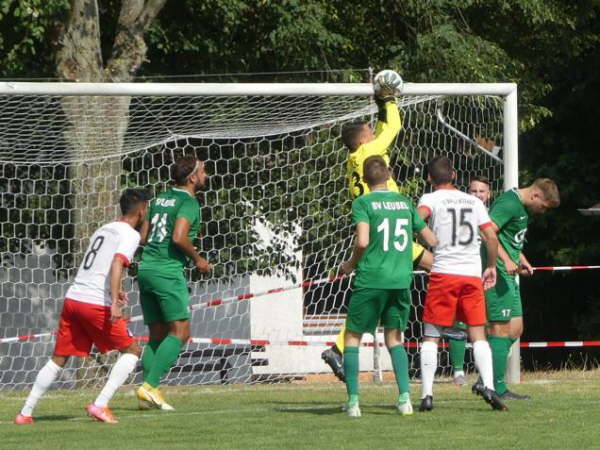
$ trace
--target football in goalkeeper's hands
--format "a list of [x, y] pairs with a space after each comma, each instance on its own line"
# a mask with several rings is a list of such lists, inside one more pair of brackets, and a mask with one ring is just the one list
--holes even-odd
[[375, 75], [373, 82], [374, 90], [375, 94], [380, 97], [393, 96], [402, 91], [403, 81], [401, 77], [397, 72], [388, 69], [381, 71]]

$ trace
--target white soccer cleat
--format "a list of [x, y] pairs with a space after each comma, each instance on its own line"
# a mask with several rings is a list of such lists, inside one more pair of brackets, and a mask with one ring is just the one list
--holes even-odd
[[397, 411], [400, 415], [405, 416], [413, 415], [413, 408], [412, 404], [409, 399], [409, 401], [402, 403], [398, 403], [396, 407]]
[[358, 404], [351, 405], [353, 406], [348, 405], [346, 411], [346, 412], [349, 418], [350, 417], [356, 418], [361, 417], [361, 411]]

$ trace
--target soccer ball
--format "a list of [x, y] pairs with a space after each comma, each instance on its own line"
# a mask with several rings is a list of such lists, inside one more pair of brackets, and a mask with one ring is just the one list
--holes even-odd
[[374, 91], [376, 95], [382, 97], [395, 95], [397, 93], [401, 93], [403, 85], [403, 81], [401, 77], [397, 72], [388, 69], [381, 71], [375, 75], [373, 82]]

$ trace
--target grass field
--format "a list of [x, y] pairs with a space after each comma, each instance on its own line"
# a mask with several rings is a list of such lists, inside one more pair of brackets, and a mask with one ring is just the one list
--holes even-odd
[[[525, 448], [532, 449], [555, 448], [600, 448], [600, 371], [576, 372], [562, 371], [524, 375], [524, 382], [514, 390], [532, 395], [532, 401], [509, 402], [509, 412], [494, 412], [467, 387], [458, 388], [446, 382], [435, 385], [435, 409], [430, 413], [416, 413], [409, 417], [398, 416], [392, 406], [396, 393], [394, 385], [362, 384], [361, 401], [363, 418], [351, 419], [339, 410], [345, 398], [344, 386], [340, 383], [321, 384], [189, 387], [165, 388], [168, 399], [178, 409], [174, 412], [138, 411], [131, 388], [123, 388], [113, 400], [112, 409], [121, 422], [116, 425], [99, 424], [84, 416], [83, 409], [96, 392], [51, 391], [39, 404], [35, 413], [36, 423], [30, 426], [14, 426], [11, 421], [22, 405], [25, 393], [0, 393], [0, 448], [17, 449], [91, 448], [130, 449], [171, 448], [276, 449], [387, 448], [450, 449], [461, 448]], [[420, 386], [414, 384], [412, 388], [414, 404], [418, 404]]]

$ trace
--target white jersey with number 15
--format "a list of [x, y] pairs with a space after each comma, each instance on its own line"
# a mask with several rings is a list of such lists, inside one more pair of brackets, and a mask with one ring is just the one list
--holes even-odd
[[90, 243], [86, 251], [73, 283], [67, 292], [65, 297], [82, 302], [106, 306], [110, 306], [112, 302], [110, 290], [110, 269], [115, 256], [122, 259], [124, 265], [128, 267], [140, 242], [140, 234], [127, 223], [118, 221], [106, 224], [98, 229], [90, 239]]
[[478, 238], [479, 230], [491, 225], [491, 221], [484, 204], [478, 198], [460, 191], [455, 188], [441, 188], [432, 193], [423, 195], [417, 207], [426, 209], [430, 212], [429, 223], [430, 227], [438, 239], [438, 245], [434, 250], [434, 258], [432, 273], [440, 273], [480, 277], [482, 273], [480, 250], [480, 243]]

